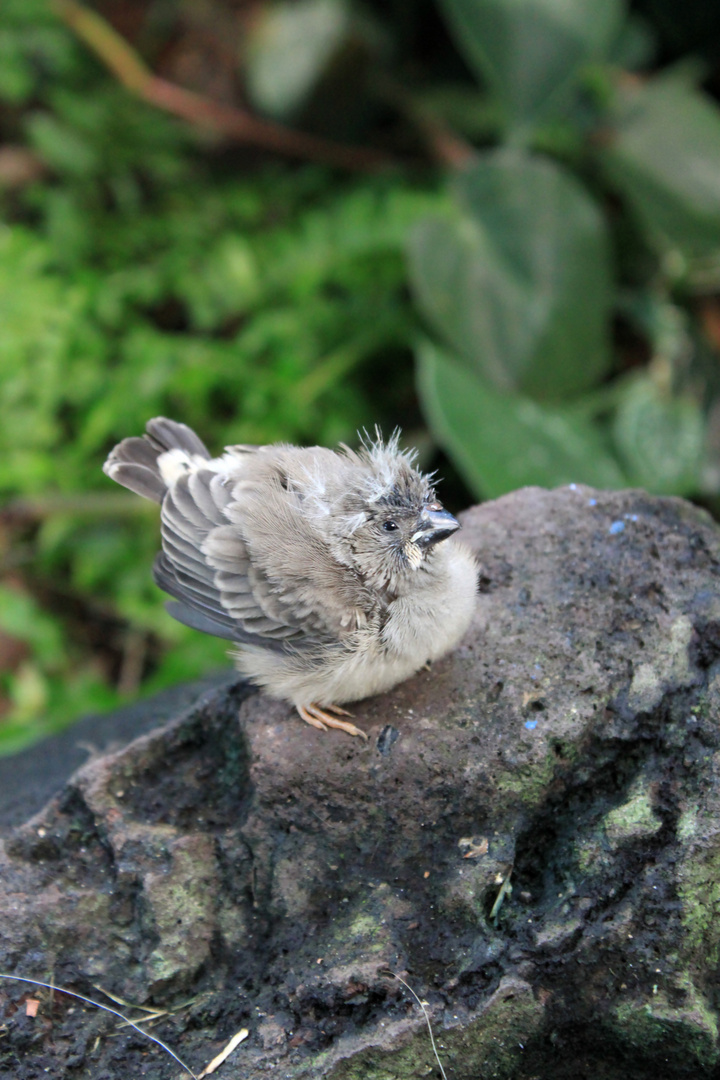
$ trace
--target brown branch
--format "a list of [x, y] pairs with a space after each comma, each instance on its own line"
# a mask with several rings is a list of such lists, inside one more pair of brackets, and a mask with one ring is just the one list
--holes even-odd
[[422, 132], [429, 147], [438, 163], [452, 169], [463, 169], [476, 155], [474, 148], [468, 143], [454, 133], [433, 117], [426, 114], [415, 118], [417, 126]]
[[101, 517], [115, 516], [120, 517], [134, 517], [149, 513], [153, 505], [125, 492], [89, 492], [74, 494], [49, 494], [15, 499], [0, 507], [0, 526], [23, 525], [62, 515]]
[[151, 103], [193, 123], [210, 127], [233, 139], [280, 153], [331, 166], [356, 171], [373, 172], [400, 164], [397, 160], [382, 152], [369, 148], [345, 146], [265, 120], [245, 110], [217, 103], [153, 75], [144, 97]]
[[98, 14], [86, 8], [76, 0], [51, 0], [51, 5], [60, 18], [80, 37], [113, 72], [128, 89], [140, 96], [144, 96], [147, 84], [152, 78], [152, 73], [132, 47]]
[[244, 109], [221, 104], [154, 75], [137, 53], [103, 18], [76, 0], [50, 0], [59, 16], [98, 57], [128, 90], [149, 103], [195, 125], [210, 128], [235, 141], [250, 144], [280, 153], [348, 170], [371, 172], [398, 165], [398, 161], [389, 155], [370, 148], [346, 146], [318, 137], [297, 131], [259, 117]]

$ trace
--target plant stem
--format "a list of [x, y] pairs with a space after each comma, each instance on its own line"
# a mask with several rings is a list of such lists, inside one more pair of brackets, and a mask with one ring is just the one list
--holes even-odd
[[127, 89], [150, 104], [198, 126], [208, 127], [235, 141], [250, 144], [282, 154], [352, 171], [375, 172], [401, 164], [387, 153], [370, 148], [348, 146], [288, 128], [283, 125], [261, 118], [244, 109], [219, 103], [154, 75], [131, 45], [99, 15], [75, 0], [51, 0], [52, 6], [62, 20], [76, 33]]

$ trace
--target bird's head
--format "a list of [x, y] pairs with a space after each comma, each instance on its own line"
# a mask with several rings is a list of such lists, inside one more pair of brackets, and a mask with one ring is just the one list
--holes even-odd
[[460, 528], [459, 522], [438, 501], [429, 477], [421, 473], [414, 465], [415, 452], [400, 450], [397, 433], [386, 444], [378, 437], [372, 442], [365, 442], [358, 452], [345, 450], [345, 489], [339, 501], [338, 513], [334, 518], [335, 541], [346, 553], [346, 558], [372, 587], [393, 589], [404, 577], [413, 575], [433, 557], [437, 545]]

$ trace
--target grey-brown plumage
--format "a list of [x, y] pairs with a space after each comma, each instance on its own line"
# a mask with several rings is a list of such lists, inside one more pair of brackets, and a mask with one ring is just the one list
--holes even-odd
[[338, 706], [386, 690], [454, 647], [467, 629], [474, 611], [477, 573], [473, 555], [456, 542], [444, 543], [460, 525], [437, 501], [429, 479], [413, 467], [414, 453], [399, 450], [397, 438], [364, 444], [359, 451], [277, 446], [230, 446], [215, 460], [188, 426], [160, 417], [148, 422], [145, 436], [124, 439], [110, 454], [103, 468], [107, 475], [134, 492], [161, 504], [162, 551], [153, 566], [156, 583], [174, 598], [167, 608], [179, 622], [236, 643], [235, 666], [275, 696], [292, 702], [308, 723], [364, 735], [356, 726], [329, 714], [347, 714]]

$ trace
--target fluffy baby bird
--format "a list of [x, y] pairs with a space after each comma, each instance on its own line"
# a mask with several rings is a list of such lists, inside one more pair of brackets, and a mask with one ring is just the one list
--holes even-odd
[[291, 702], [305, 721], [319, 729], [334, 728], [367, 738], [364, 732], [340, 716], [351, 716], [339, 706], [387, 690], [454, 647], [468, 628], [475, 605], [477, 570], [473, 555], [460, 544], [444, 542], [459, 528], [459, 522], [438, 503], [429, 479], [413, 467], [414, 453], [399, 449], [397, 434], [385, 444], [380, 437], [356, 451], [282, 445], [229, 447], [215, 459], [188, 426], [158, 416], [147, 424], [145, 436], [124, 439], [110, 454], [103, 468], [108, 476], [138, 494], [161, 504], [162, 551], [154, 562], [154, 581], [174, 598], [166, 607], [181, 623], [234, 642], [236, 668], [274, 696]]

